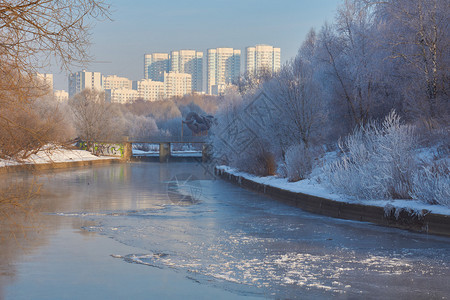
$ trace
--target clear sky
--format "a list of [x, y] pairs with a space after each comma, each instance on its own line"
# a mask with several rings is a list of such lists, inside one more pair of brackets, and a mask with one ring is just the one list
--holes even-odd
[[[109, 0], [112, 5], [111, 16], [113, 20], [96, 23], [92, 33], [91, 53], [96, 61], [106, 61], [111, 63], [91, 63], [86, 70], [103, 72], [104, 76], [114, 74], [136, 80], [143, 78], [143, 54], [154, 52], [168, 52], [172, 50], [191, 49], [206, 52], [207, 48], [228, 47], [241, 49], [243, 58], [245, 47], [260, 44], [266, 44], [281, 47], [282, 63], [293, 58], [310, 28], [319, 29], [325, 21], [332, 22], [337, 6], [342, 2], [338, 0], [173, 0]], [[55, 89], [67, 89], [67, 73], [59, 73], [56, 66], [46, 71], [55, 73], [54, 83]], [[70, 71], [79, 71], [78, 67]]]

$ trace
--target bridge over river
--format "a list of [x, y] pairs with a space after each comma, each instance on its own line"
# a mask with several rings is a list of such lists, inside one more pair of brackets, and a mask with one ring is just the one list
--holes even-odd
[[[159, 162], [164, 162], [173, 161], [177, 158], [191, 158], [202, 159], [204, 162], [207, 158], [207, 136], [156, 136], [158, 137], [139, 138], [127, 137], [120, 141], [84, 142], [79, 142], [78, 146], [83, 149], [88, 149], [99, 154], [115, 156], [120, 156], [127, 160], [137, 159], [142, 160], [154, 160], [152, 158], [159, 157]], [[157, 151], [140, 151], [135, 149], [134, 145], [150, 145], [152, 146], [157, 145]], [[186, 145], [193, 146], [195, 150], [187, 151], [182, 149]], [[174, 145], [180, 148], [178, 151], [174, 149]]]
[[[177, 158], [181, 158], [185, 160], [187, 158], [201, 158], [204, 162], [207, 158], [207, 150], [206, 146], [207, 136], [194, 136], [184, 137], [158, 137], [142, 139], [135, 139], [129, 138], [127, 142], [125, 142], [125, 149], [129, 149], [124, 152], [124, 158], [128, 160], [134, 158], [143, 159], [147, 159], [151, 157], [155, 157], [155, 154], [159, 157], [159, 162], [166, 162], [175, 160]], [[133, 144], [145, 144], [158, 145], [160, 150], [156, 153], [140, 153], [133, 152]], [[183, 145], [197, 146], [197, 151], [182, 151], [184, 150], [175, 151], [173, 146], [181, 146]], [[129, 151], [131, 149], [131, 154]]]

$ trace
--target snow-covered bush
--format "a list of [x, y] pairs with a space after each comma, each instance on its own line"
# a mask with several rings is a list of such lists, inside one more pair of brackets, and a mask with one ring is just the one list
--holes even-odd
[[413, 126], [400, 124], [400, 118], [393, 110], [381, 124], [372, 122], [367, 125], [359, 127], [339, 145], [343, 153], [340, 159], [324, 167], [324, 172], [328, 178], [332, 188], [337, 191], [360, 198], [369, 199], [409, 198], [412, 187], [413, 172], [416, 165], [413, 151], [416, 141]]
[[443, 161], [436, 162], [431, 165], [423, 166], [415, 175], [413, 179], [413, 188], [410, 194], [412, 198], [426, 202], [430, 204], [438, 204], [448, 206], [450, 207], [450, 169], [447, 160], [441, 160]]
[[235, 157], [230, 163], [231, 166], [243, 171], [259, 176], [263, 176], [274, 175], [276, 170], [275, 156], [269, 148], [271, 146], [266, 142], [254, 142], [244, 151]]
[[298, 181], [304, 179], [311, 173], [313, 160], [313, 155], [311, 149], [306, 148], [304, 144], [297, 144], [288, 148], [288, 149], [285, 155], [285, 162], [288, 180], [292, 182]]
[[125, 117], [127, 125], [127, 135], [135, 140], [144, 140], [149, 137], [158, 134], [158, 128], [155, 121], [152, 117], [148, 117], [136, 115], [130, 113], [126, 113], [124, 117]]

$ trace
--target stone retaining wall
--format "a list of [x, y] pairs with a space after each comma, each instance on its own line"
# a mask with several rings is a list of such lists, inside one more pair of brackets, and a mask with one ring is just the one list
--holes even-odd
[[222, 169], [215, 169], [215, 173], [221, 178], [248, 189], [271, 196], [286, 203], [293, 205], [309, 212], [337, 218], [367, 222], [385, 226], [394, 227], [419, 232], [446, 236], [450, 236], [450, 216], [435, 214], [424, 211], [419, 215], [407, 210], [396, 211], [395, 208], [388, 210], [382, 207], [340, 202], [316, 196], [300, 193], [293, 192], [255, 182], [245, 178], [231, 174]]

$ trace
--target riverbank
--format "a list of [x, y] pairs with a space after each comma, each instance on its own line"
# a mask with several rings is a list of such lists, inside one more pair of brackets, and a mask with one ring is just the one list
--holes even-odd
[[337, 218], [373, 223], [379, 225], [409, 230], [417, 232], [447, 236], [450, 236], [450, 209], [442, 206], [422, 204], [415, 201], [403, 200], [384, 201], [380, 200], [366, 201], [353, 200], [326, 191], [323, 187], [310, 184], [288, 183], [286, 179], [271, 177], [259, 177], [232, 169], [226, 166], [219, 166], [215, 168], [216, 175], [223, 179], [239, 185], [245, 188], [271, 196], [309, 212]]
[[51, 150], [42, 150], [26, 159], [21, 161], [0, 159], [0, 174], [24, 171], [35, 171], [59, 169], [74, 167], [80, 167], [116, 163], [121, 161], [120, 157], [104, 156], [98, 156], [94, 155], [88, 151], [72, 149], [53, 149]]

